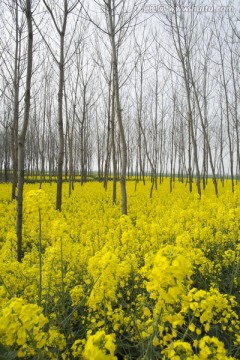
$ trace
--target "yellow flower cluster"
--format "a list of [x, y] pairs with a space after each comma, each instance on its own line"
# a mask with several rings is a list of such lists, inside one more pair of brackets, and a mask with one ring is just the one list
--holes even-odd
[[46, 343], [47, 335], [43, 330], [44, 325], [48, 323], [47, 318], [42, 313], [43, 309], [34, 304], [29, 304], [21, 298], [13, 298], [2, 308], [0, 315], [0, 338], [2, 344], [12, 348], [18, 348], [18, 357], [24, 358], [30, 355], [35, 355], [39, 349], [43, 348]]
[[89, 360], [117, 360], [117, 356], [114, 356], [115, 348], [115, 336], [111, 334], [110, 335], [106, 335], [104, 331], [102, 330], [100, 331], [99, 331], [93, 335], [89, 334], [88, 337], [84, 350], [83, 355], [84, 359]]
[[154, 261], [154, 265], [149, 275], [149, 281], [146, 287], [150, 294], [150, 298], [157, 299], [156, 305], [159, 311], [167, 304], [173, 306], [175, 306], [181, 302], [188, 292], [189, 286], [191, 283], [191, 276], [193, 272], [193, 266], [188, 254], [186, 254], [184, 248], [168, 245], [161, 249], [157, 254]]
[[199, 343], [199, 351], [198, 355], [194, 354], [193, 350], [191, 346], [188, 342], [184, 342], [179, 340], [173, 342], [168, 349], [164, 351], [165, 355], [164, 360], [168, 359], [175, 360], [213, 360], [211, 359], [220, 360], [235, 359], [227, 356], [227, 353], [222, 342], [221, 342], [215, 337], [204, 336]]
[[114, 355], [116, 347], [115, 344], [116, 339], [115, 338], [115, 334], [106, 334], [104, 330], [98, 330], [93, 336], [91, 331], [88, 332], [86, 341], [76, 340], [72, 347], [72, 353], [75, 359], [81, 357], [85, 360], [117, 360], [117, 357]]
[[43, 184], [41, 191], [36, 184], [26, 184], [24, 198], [23, 235], [24, 257], [22, 262], [18, 263], [16, 258], [15, 203], [11, 201], [11, 186], [3, 183], [0, 200], [0, 338], [5, 358], [10, 351], [16, 352], [16, 357], [28, 359], [93, 359], [114, 360], [120, 357], [127, 359], [202, 360], [240, 359], [240, 322], [239, 318], [240, 256], [240, 190], [237, 184], [233, 195], [230, 183], [226, 182], [224, 188], [219, 187], [219, 197], [215, 198], [213, 185], [209, 183], [200, 200], [195, 191], [189, 194], [186, 184], [175, 182], [174, 189], [170, 195], [168, 178], [164, 180], [149, 198], [150, 184], [148, 180], [145, 186], [140, 182], [135, 190], [134, 180], [127, 182], [129, 215], [121, 215], [120, 202], [120, 188], [117, 189], [117, 204], [111, 204], [111, 182], [105, 192], [100, 183], [88, 183], [83, 186], [77, 186], [69, 198], [66, 183], [63, 187], [63, 202], [61, 214], [55, 208], [55, 185]]

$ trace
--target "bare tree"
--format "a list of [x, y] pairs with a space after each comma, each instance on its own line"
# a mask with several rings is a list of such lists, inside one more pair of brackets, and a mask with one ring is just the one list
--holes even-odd
[[119, 50], [131, 28], [135, 19], [142, 7], [143, 3], [137, 4], [138, 2], [134, 0], [131, 4], [129, 0], [121, 0], [117, 2], [116, 0], [104, 0], [101, 2], [95, 1], [97, 5], [101, 7], [104, 12], [106, 20], [106, 29], [95, 23], [96, 27], [108, 35], [111, 47], [112, 78], [112, 85], [114, 90], [116, 113], [118, 125], [121, 144], [121, 175], [120, 179], [122, 202], [122, 214], [127, 214], [127, 198], [126, 183], [127, 161], [127, 149], [126, 136], [124, 126], [120, 92], [121, 84], [120, 86], [119, 71]]
[[25, 14], [27, 21], [28, 40], [27, 61], [26, 89], [25, 90], [25, 102], [24, 115], [22, 127], [21, 131], [18, 138], [18, 184], [17, 207], [16, 232], [17, 236], [17, 257], [18, 261], [21, 261], [23, 256], [22, 245], [22, 233], [23, 211], [23, 197], [24, 175], [24, 149], [27, 130], [28, 126], [30, 109], [31, 89], [32, 68], [33, 54], [33, 36], [32, 19], [32, 15], [31, 0], [20, 1], [21, 7]]
[[[229, 80], [228, 76], [226, 72], [225, 61], [225, 46], [223, 36], [222, 38], [220, 30], [217, 26], [216, 20], [215, 22], [214, 20], [215, 30], [215, 34], [217, 41], [220, 60], [220, 67], [221, 71], [220, 76], [220, 83], [221, 83], [225, 101], [225, 111], [227, 126], [227, 131], [229, 150], [230, 170], [231, 176], [232, 192], [234, 192], [234, 167], [233, 142], [231, 130], [231, 116], [229, 95], [228, 87], [229, 89]], [[221, 18], [221, 23], [223, 22], [223, 18]]]
[[[197, 16], [194, 12], [190, 12], [187, 17], [184, 11], [182, 1], [178, 0], [169, 0], [168, 5], [171, 10], [165, 17], [164, 24], [166, 23], [171, 35], [174, 46], [176, 50], [176, 54], [175, 58], [180, 62], [182, 73], [178, 73], [182, 78], [186, 95], [187, 107], [187, 116], [188, 126], [189, 142], [188, 159], [189, 163], [188, 167], [190, 192], [192, 189], [192, 172], [193, 174], [191, 158], [191, 144], [193, 148], [194, 164], [196, 169], [197, 187], [199, 196], [201, 196], [201, 186], [199, 165], [198, 148], [196, 133], [196, 127], [194, 113], [194, 102], [193, 104], [194, 95], [192, 87], [191, 74], [190, 70], [191, 66], [191, 59], [194, 45], [196, 42], [196, 23], [197, 25], [196, 16]], [[192, 5], [194, 5], [194, 1]]]
[[[45, 6], [50, 15], [54, 25], [59, 37], [59, 59], [55, 58], [54, 51], [50, 48], [49, 44], [47, 45], [54, 59], [58, 66], [59, 73], [58, 86], [58, 143], [59, 147], [58, 154], [57, 186], [56, 203], [56, 209], [61, 211], [62, 199], [62, 185], [63, 171], [64, 149], [64, 137], [63, 114], [63, 101], [64, 79], [65, 68], [67, 60], [67, 55], [68, 50], [65, 49], [65, 39], [67, 24], [68, 17], [71, 12], [75, 9], [78, 4], [78, 0], [71, 2], [66, 1], [68, 0], [63, 0], [63, 9], [60, 5], [57, 8], [60, 9], [60, 15], [54, 6], [50, 6], [47, 0], [42, 0]], [[68, 46], [71, 42], [71, 39]]]
[[11, 147], [12, 169], [12, 199], [15, 199], [16, 195], [16, 190], [18, 178], [17, 170], [18, 158], [18, 131], [20, 112], [20, 104], [22, 96], [21, 91], [20, 93], [22, 75], [25, 70], [25, 64], [23, 46], [23, 33], [26, 23], [26, 19], [21, 10], [19, 0], [11, 1], [3, 4], [4, 10], [9, 18], [2, 17], [3, 31], [0, 42], [0, 47], [2, 50], [2, 76], [4, 80], [5, 86], [4, 94], [7, 96], [12, 104], [11, 106], [13, 111], [11, 113], [12, 118], [11, 125]]

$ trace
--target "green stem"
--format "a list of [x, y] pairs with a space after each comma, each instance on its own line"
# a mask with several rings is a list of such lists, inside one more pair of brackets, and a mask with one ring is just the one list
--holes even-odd
[[39, 251], [39, 305], [41, 305], [42, 299], [42, 224], [41, 211], [39, 207], [39, 231], [38, 235]]

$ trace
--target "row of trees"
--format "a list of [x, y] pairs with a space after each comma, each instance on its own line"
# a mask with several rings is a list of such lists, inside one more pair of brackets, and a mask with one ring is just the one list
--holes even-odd
[[201, 12], [195, 0], [167, 0], [164, 12], [146, 13], [146, 2], [125, 0], [111, 0], [93, 1], [87, 4], [78, 0], [63, 0], [53, 3], [47, 0], [10, 0], [1, 2], [0, 9], [1, 24], [0, 57], [0, 174], [3, 181], [12, 181], [12, 199], [16, 198], [16, 190], [18, 181], [18, 201], [21, 224], [21, 197], [24, 175], [38, 176], [41, 182], [47, 179], [51, 181], [56, 176], [57, 184], [56, 208], [61, 211], [62, 183], [64, 176], [69, 182], [69, 196], [72, 190], [78, 174], [82, 184], [94, 170], [107, 187], [108, 177], [113, 178], [113, 202], [116, 202], [116, 180], [120, 177], [122, 200], [122, 213], [127, 214], [126, 175], [135, 175], [137, 180], [145, 180], [146, 174], [151, 174], [152, 182], [151, 195], [158, 178], [162, 179], [164, 174], [170, 174], [170, 192], [176, 175], [181, 179], [186, 179], [191, 192], [195, 177], [199, 196], [211, 175], [218, 196], [218, 177], [224, 182], [225, 175], [230, 175], [233, 190], [240, 173], [239, 102], [240, 85], [239, 78], [240, 35], [237, 26], [239, 5], [224, 7], [218, 12], [218, 2], [214, 2], [214, 12]]

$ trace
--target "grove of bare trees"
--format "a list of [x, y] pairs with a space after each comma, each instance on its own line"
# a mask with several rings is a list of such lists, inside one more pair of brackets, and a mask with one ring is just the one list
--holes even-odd
[[[191, 192], [195, 183], [200, 197], [210, 180], [214, 183], [216, 197], [226, 178], [231, 178], [232, 192], [240, 176], [240, 137], [239, 133], [240, 93], [240, 53], [239, 4], [216, 1], [210, 6], [205, 6], [194, 0], [166, 0], [164, 5], [150, 7], [146, 1], [115, 0], [69, 1], [5, 0], [0, 3], [1, 32], [0, 55], [0, 181], [12, 182], [12, 199], [17, 198], [19, 225], [21, 221], [23, 181], [57, 182], [56, 209], [61, 210], [63, 181], [69, 181], [69, 197], [78, 183], [82, 185], [91, 177], [103, 182], [106, 189], [109, 179], [113, 180], [113, 202], [116, 202], [116, 183], [119, 178], [121, 186], [122, 213], [127, 214], [126, 178], [134, 179], [136, 184], [150, 176], [152, 183], [149, 196], [167, 175], [170, 180], [169, 188], [172, 192], [176, 180], [185, 182]], [[18, 227], [19, 237], [22, 230]]]

